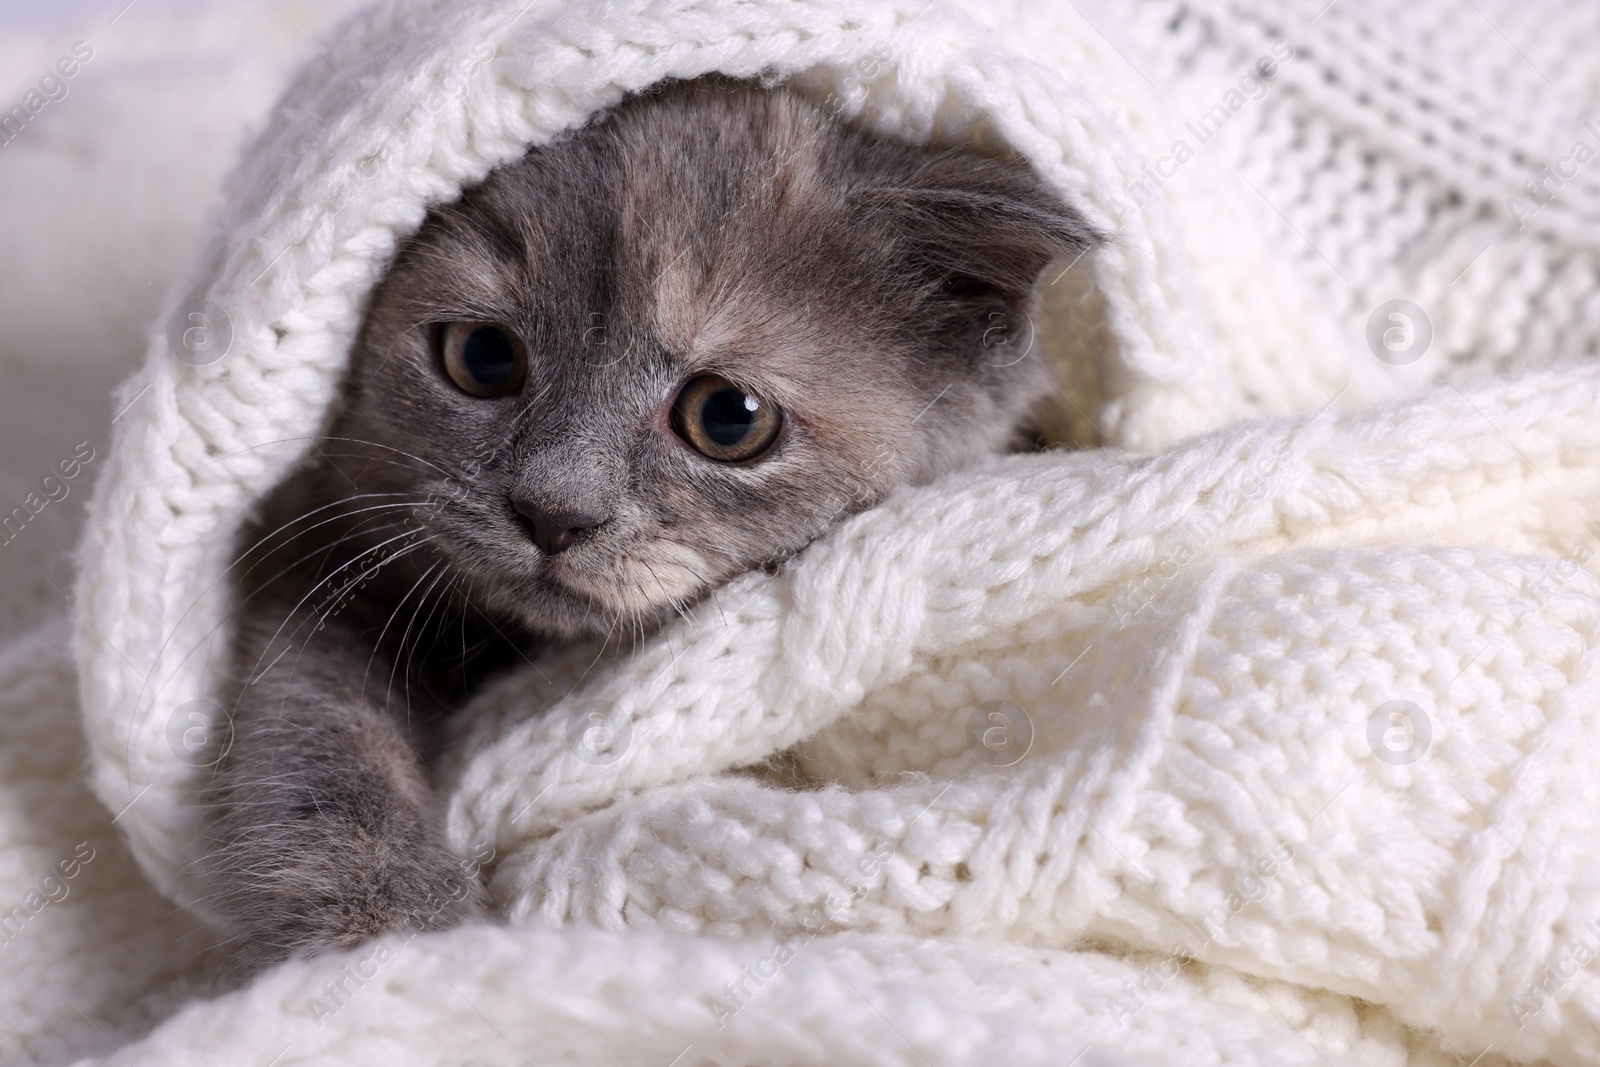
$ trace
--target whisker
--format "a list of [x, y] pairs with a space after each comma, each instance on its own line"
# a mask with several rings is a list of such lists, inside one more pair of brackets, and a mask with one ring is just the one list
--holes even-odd
[[[417, 502], [409, 500], [400, 502], [370, 506], [328, 518], [286, 539], [276, 547], [280, 549], [314, 530], [338, 521], [352, 519], [360, 515], [387, 510], [399, 510], [419, 506]], [[267, 580], [269, 584], [290, 570], [321, 552], [347, 542], [352, 535], [347, 535], [327, 544], [319, 546]], [[246, 577], [270, 557], [264, 556], [238, 575], [240, 579]], [[236, 560], [234, 566], [248, 557], [246, 553]], [[379, 495], [402, 495], [398, 494], [374, 494]]]
[[[410, 683], [415, 654], [424, 638], [429, 624], [444, 600], [434, 603], [418, 630], [417, 641], [405, 655], [406, 667], [404, 677], [406, 681], [406, 723], [410, 726], [412, 711], [411, 699], [413, 687]], [[441, 581], [449, 577], [448, 567], [441, 562], [439, 574], [422, 594], [400, 641], [399, 650], [404, 653], [412, 626], [416, 623], [418, 616]], [[396, 654], [391, 671], [385, 698], [386, 704], [391, 699], [396, 673], [399, 668], [400, 655]]]
[[435, 570], [444, 565], [442, 561], [435, 564], [422, 573], [406, 593], [396, 603], [374, 644], [374, 648], [364, 672], [360, 694], [364, 700], [366, 687], [372, 665], [383, 646], [383, 640], [396, 617], [409, 598]]
[[385, 465], [412, 474], [431, 473], [427, 469], [406, 461], [403, 457], [378, 456], [352, 451], [341, 451], [337, 452], [324, 450], [318, 454], [325, 459], [351, 459], [361, 461], [364, 467], [374, 465]]
[[[238, 565], [278, 534], [313, 516], [352, 501], [361, 499], [407, 495], [397, 492], [387, 493], [366, 493], [333, 501], [310, 510], [288, 520], [259, 538], [256, 542], [240, 553], [224, 572]], [[327, 522], [336, 521], [340, 516], [336, 516], [307, 529], [314, 529]]]
[[[352, 540], [371, 535], [382, 528], [384, 520], [372, 518], [346, 535], [326, 544], [322, 544], [288, 564], [242, 597], [224, 617], [224, 623], [241, 615], [243, 606], [251, 600], [268, 592], [277, 580], [319, 554], [331, 556], [333, 549]], [[376, 566], [353, 578], [342, 587], [335, 599], [342, 599], [343, 595], [377, 570]], [[394, 554], [380, 561], [378, 565], [398, 557]], [[322, 572], [319, 566], [315, 576], [321, 576]]]
[[[346, 598], [360, 589], [366, 581], [375, 575], [386, 565], [392, 563], [410, 553], [413, 549], [421, 547], [422, 541], [377, 560], [343, 583], [330, 599], [323, 601], [323, 610], [319, 611], [314, 607], [312, 613], [317, 622], [312, 631], [313, 635], [330, 621], [335, 613], [344, 605]], [[297, 627], [294, 633], [298, 633], [301, 627]], [[358, 533], [349, 536], [353, 537], [362, 535]]]
[[358, 438], [326, 436], [320, 440], [346, 442], [383, 448], [419, 462], [433, 469], [448, 478], [454, 477], [450, 471], [427, 459], [387, 443]]
[[388, 545], [405, 538], [418, 536], [417, 532], [408, 530], [384, 541], [358, 554], [338, 567], [326, 577], [316, 583], [291, 609], [289, 616], [268, 641], [250, 674], [254, 674], [259, 671], [261, 659], [265, 657], [266, 652], [275, 644], [283, 629], [310, 597], [332, 577], [366, 556], [376, 552]]
[[[229, 574], [253, 552], [267, 542], [271, 537], [297, 522], [352, 500], [382, 496], [391, 494], [362, 494], [357, 496], [338, 500], [311, 510], [286, 523], [264, 536], [254, 545], [244, 553], [240, 555], [212, 580], [193, 600], [169, 631], [156, 654], [157, 661], [166, 654], [167, 650], [189, 616], [219, 584], [228, 579]], [[236, 618], [240, 612], [242, 604], [237, 604], [227, 611], [217, 625], [200, 638], [196, 642], [182, 658], [186, 660], [200, 649], [220, 627]], [[135, 698], [135, 705], [143, 702], [148, 685], [156, 675], [153, 671], [145, 680]], [[131, 749], [133, 742], [133, 732], [137, 725], [130, 721], [128, 743]], [[323, 525], [328, 521], [337, 521], [339, 515], [332, 518], [309, 529], [314, 529]], [[259, 564], [259, 560], [243, 573], [248, 574]], [[295, 538], [291, 538], [283, 542], [287, 544]]]

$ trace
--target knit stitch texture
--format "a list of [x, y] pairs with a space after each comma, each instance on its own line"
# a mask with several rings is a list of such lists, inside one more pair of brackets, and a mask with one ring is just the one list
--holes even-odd
[[[1061, 377], [1056, 436], [1092, 448], [1004, 458], [893, 498], [841, 525], [776, 573], [747, 575], [627, 654], [575, 647], [500, 680], [461, 714], [443, 775], [451, 837], [464, 850], [495, 847], [491, 892], [511, 926], [479, 926], [282, 966], [244, 990], [187, 1007], [122, 1054], [130, 1062], [519, 1062], [886, 1063], [1198, 1063], [1445, 1062], [1452, 1057], [1600, 1064], [1600, 983], [1583, 964], [1600, 949], [1597, 778], [1600, 617], [1600, 450], [1595, 176], [1582, 170], [1537, 210], [1511, 203], [1538, 161], [1566, 154], [1600, 92], [1572, 51], [1600, 15], [1484, 5], [1490, 29], [1431, 6], [1400, 16], [1351, 0], [1315, 17], [1285, 0], [1148, 0], [1133, 7], [927, 0], [674, 0], [660, 3], [386, 0], [327, 36], [243, 154], [204, 248], [160, 318], [97, 483], [71, 638], [92, 785], [147, 879], [191, 916], [205, 916], [194, 791], [205, 773], [177, 757], [171, 726], [217, 692], [236, 532], [328, 419], [367, 294], [430, 206], [656, 80], [713, 72], [788, 81], [886, 137], [1012, 149], [1114, 240], [1045, 276], [1033, 345]], [[66, 673], [55, 631], [0, 660], [9, 729], [49, 735], [38, 680]], [[1435, 336], [1416, 362], [1381, 360], [1366, 338], [1371, 312], [1396, 297], [1424, 307]], [[165, 322], [197, 300], [227, 311], [233, 344], [206, 366], [173, 358]], [[1521, 61], [1500, 51], [1500, 25], [1531, 43]], [[71, 763], [77, 739], [54, 739], [54, 759]], [[343, 967], [363, 979], [331, 1000]]]

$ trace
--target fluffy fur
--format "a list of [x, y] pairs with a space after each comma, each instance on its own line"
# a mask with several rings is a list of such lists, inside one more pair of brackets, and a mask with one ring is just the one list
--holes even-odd
[[[274, 493], [245, 550], [232, 738], [212, 777], [206, 873], [250, 960], [359, 941], [386, 928], [447, 926], [482, 909], [477, 879], [439, 840], [425, 767], [435, 723], [499, 665], [552, 640], [642, 633], [735, 574], [789, 556], [846, 513], [1020, 441], [1029, 411], [1049, 387], [1046, 369], [1027, 352], [1029, 294], [1046, 263], [1090, 248], [1096, 235], [1023, 167], [965, 152], [908, 147], [868, 137], [794, 94], [708, 78], [643, 95], [432, 212], [373, 296], [339, 414], [311, 464]], [[709, 461], [674, 432], [670, 411], [684, 381], [717, 373], [782, 411], [783, 429], [766, 455], [738, 464]], [[527, 352], [527, 378], [514, 394], [485, 399], [460, 390], [440, 368], [441, 324], [463, 321], [499, 323]], [[538, 548], [524, 514], [532, 501], [540, 513], [581, 514], [592, 520], [564, 552]]]

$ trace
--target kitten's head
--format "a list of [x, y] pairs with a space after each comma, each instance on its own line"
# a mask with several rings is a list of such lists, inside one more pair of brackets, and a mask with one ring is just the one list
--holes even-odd
[[735, 574], [794, 552], [843, 515], [871, 504], [897, 485], [925, 480], [1011, 444], [1050, 379], [1029, 346], [1028, 297], [1047, 262], [1091, 247], [1092, 229], [1026, 170], [972, 154], [899, 146], [850, 129], [796, 94], [707, 78], [631, 99], [591, 126], [497, 171], [454, 203], [434, 210], [375, 292], [355, 354], [345, 408], [331, 434], [368, 459], [342, 465], [363, 491], [414, 492], [434, 551], [495, 608], [548, 635], [571, 636], [649, 622]]

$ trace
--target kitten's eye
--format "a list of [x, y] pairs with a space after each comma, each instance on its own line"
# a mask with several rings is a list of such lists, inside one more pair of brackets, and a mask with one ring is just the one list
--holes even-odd
[[684, 385], [674, 404], [671, 420], [673, 431], [704, 456], [723, 462], [737, 462], [757, 457], [775, 441], [782, 426], [782, 415], [776, 407], [746, 392], [738, 386], [718, 375], [704, 375], [692, 379]]
[[455, 385], [473, 396], [490, 398], [508, 395], [521, 387], [526, 374], [526, 357], [521, 343], [508, 328], [492, 323], [460, 321], [443, 324], [436, 334], [440, 359], [447, 375]]

